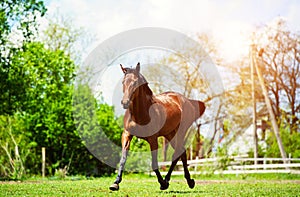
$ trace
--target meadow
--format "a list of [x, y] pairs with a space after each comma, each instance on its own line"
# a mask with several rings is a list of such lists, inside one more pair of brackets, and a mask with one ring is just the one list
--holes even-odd
[[196, 185], [194, 189], [189, 189], [183, 177], [178, 175], [171, 178], [169, 190], [161, 191], [155, 177], [142, 174], [126, 174], [120, 186], [120, 190], [112, 192], [109, 189], [110, 184], [114, 181], [114, 177], [91, 178], [77, 177], [68, 177], [63, 180], [59, 180], [55, 177], [45, 179], [37, 178], [33, 178], [23, 181], [6, 181], [0, 182], [0, 196], [145, 196], [169, 196], [173, 197], [178, 196], [257, 196], [300, 196], [300, 175], [282, 174], [248, 175], [228, 175], [194, 176], [196, 181]]

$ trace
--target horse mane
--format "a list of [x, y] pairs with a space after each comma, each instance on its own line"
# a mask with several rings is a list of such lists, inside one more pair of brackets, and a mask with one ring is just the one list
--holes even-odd
[[143, 87], [145, 91], [146, 94], [150, 96], [154, 95], [153, 94], [153, 93], [149, 86], [148, 87], [148, 83], [143, 84], [141, 87]]

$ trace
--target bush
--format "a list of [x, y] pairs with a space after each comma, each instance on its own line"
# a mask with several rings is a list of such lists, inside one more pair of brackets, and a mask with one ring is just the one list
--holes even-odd
[[[293, 158], [300, 158], [300, 133], [298, 132], [290, 134], [290, 132], [288, 128], [283, 128], [280, 130], [280, 134], [281, 138], [285, 151], [287, 154], [291, 154]], [[265, 153], [267, 157], [278, 157], [280, 158], [281, 156], [279, 148], [277, 142], [274, 132], [270, 132], [270, 133], [266, 141], [267, 143], [267, 148], [266, 153]]]
[[16, 114], [13, 116], [8, 116], [1, 115], [0, 118], [0, 176], [5, 179], [11, 179], [15, 180], [24, 178], [27, 170], [25, 165], [28, 157], [35, 156], [31, 154], [31, 149], [37, 145], [34, 143], [29, 143], [28, 137], [25, 132], [24, 123], [21, 118], [20, 114]]

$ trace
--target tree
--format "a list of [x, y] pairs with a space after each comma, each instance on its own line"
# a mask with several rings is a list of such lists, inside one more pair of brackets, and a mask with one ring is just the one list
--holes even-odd
[[[75, 129], [72, 118], [72, 85], [74, 76], [75, 66], [69, 57], [65, 56], [63, 51], [52, 51], [45, 49], [41, 43], [25, 43], [22, 51], [18, 51], [11, 59], [10, 71], [8, 76], [8, 80], [12, 86], [18, 88], [10, 90], [10, 94], [16, 99], [12, 104], [17, 111], [26, 112], [26, 117], [25, 122], [27, 126], [27, 132], [31, 132], [30, 140], [38, 144], [35, 154], [40, 155], [40, 148], [43, 146], [47, 147], [48, 152], [49, 166], [54, 165], [53, 167], [66, 158], [65, 154], [69, 154], [68, 159], [72, 153], [72, 149], [71, 145], [76, 145], [80, 141], [72, 137]], [[32, 169], [39, 170], [38, 166], [32, 166]]]
[[[1, 60], [0, 75], [1, 79], [0, 114], [4, 114], [0, 127], [1, 131], [6, 129], [4, 121], [12, 120], [6, 117], [14, 117], [13, 122], [18, 126], [12, 126], [12, 135], [1, 136], [0, 162], [9, 167], [10, 160], [1, 156], [13, 154], [17, 156], [15, 160], [22, 164], [26, 172], [38, 174], [40, 170], [41, 158], [41, 147], [46, 147], [46, 163], [48, 175], [53, 175], [55, 170], [66, 169], [69, 174], [103, 174], [113, 172], [112, 168], [108, 168], [89, 152], [76, 128], [73, 115], [74, 109], [73, 101], [74, 91], [74, 81], [76, 69], [75, 63], [71, 58], [76, 41], [82, 34], [67, 24], [51, 23], [48, 29], [48, 36], [52, 35], [53, 43], [49, 42], [45, 44], [35, 41], [34, 36], [39, 35], [35, 32], [36, 26], [36, 18], [39, 14], [43, 15], [45, 11], [43, 3], [35, 1], [25, 1], [7, 1], [1, 2], [0, 18], [4, 23], [1, 27]], [[117, 126], [112, 107], [96, 103], [95, 111], [97, 124], [103, 127], [106, 133], [112, 141], [120, 143], [119, 127]], [[11, 32], [15, 32], [16, 27], [24, 33], [22, 38], [11, 44]], [[30, 157], [22, 157], [22, 161], [12, 147], [18, 145], [18, 150], [30, 151]], [[94, 129], [85, 128], [85, 132], [89, 135], [99, 132]], [[19, 138], [26, 139], [19, 143]]]
[[70, 56], [73, 61], [78, 65], [81, 61], [82, 56], [85, 51], [86, 47], [90, 44], [93, 38], [91, 34], [81, 27], [74, 26], [73, 19], [69, 16], [61, 14], [57, 11], [55, 14], [47, 19], [48, 24], [46, 28], [41, 35], [42, 41], [45, 45], [46, 48], [55, 51], [59, 50], [64, 51], [65, 54]]
[[[285, 146], [285, 151], [289, 154], [291, 154], [292, 158], [299, 158], [300, 156], [300, 133], [298, 132], [290, 134], [290, 133], [289, 129], [285, 128], [281, 128], [280, 130], [280, 134], [283, 144], [284, 148]], [[279, 149], [277, 144], [276, 137], [275, 137], [273, 132], [271, 133], [269, 133], [269, 135], [267, 138], [267, 148], [264, 150], [263, 155], [264, 153], [266, 157], [281, 157]]]
[[[286, 22], [281, 19], [277, 19], [275, 23], [264, 26], [253, 33], [249, 38], [257, 47], [258, 54], [255, 53], [259, 68], [262, 72], [271, 102], [273, 110], [277, 119], [278, 126], [281, 130], [287, 127], [290, 132], [293, 133], [299, 129], [297, 122], [299, 118], [299, 114], [297, 111], [300, 101], [297, 95], [299, 95], [299, 72], [299, 35], [295, 34], [288, 30]], [[235, 85], [232, 91], [228, 91], [228, 107], [226, 107], [227, 111], [233, 116], [231, 120], [237, 119], [233, 125], [237, 125], [244, 129], [238, 129], [234, 136], [230, 139], [234, 140], [236, 136], [240, 135], [243, 131], [251, 125], [251, 116], [250, 111], [251, 99], [250, 66], [249, 57], [244, 57], [235, 65], [230, 66], [234, 73], [238, 74], [239, 83]], [[266, 119], [270, 120], [262, 92], [263, 92], [259, 84], [257, 74], [255, 74], [254, 79], [257, 110], [257, 119]], [[261, 140], [265, 140], [262, 135]], [[293, 124], [292, 117], [294, 117], [294, 122]], [[267, 124], [270, 124], [269, 120]], [[283, 148], [288, 149], [288, 147]]]
[[[83, 145], [87, 148], [92, 155], [90, 155], [90, 159], [87, 159], [89, 165], [85, 167], [91, 171], [96, 170], [95, 174], [98, 175], [106, 174], [110, 174], [114, 172], [114, 169], [112, 165], [118, 163], [119, 159], [119, 155], [120, 151], [117, 149], [121, 149], [121, 141], [122, 129], [119, 125], [118, 121], [120, 120], [115, 117], [113, 107], [106, 104], [102, 104], [101, 101], [96, 99], [88, 85], [78, 83], [75, 87], [73, 97], [74, 95], [73, 108], [74, 122], [76, 126], [76, 131], [80, 137]], [[105, 164], [112, 164], [111, 167]], [[81, 156], [81, 158], [86, 158], [86, 156], [84, 157]], [[116, 153], [118, 154], [111, 154]]]
[[[24, 0], [20, 1], [8, 0], [3, 0], [0, 4], [0, 104], [1, 102], [0, 114], [13, 114], [17, 109], [14, 103], [17, 101], [18, 97], [15, 97], [14, 92], [18, 91], [22, 92], [22, 89], [15, 86], [9, 78], [9, 75], [11, 75], [11, 59], [17, 52], [22, 50], [23, 44], [21, 43], [31, 40], [37, 27], [36, 17], [45, 15], [46, 9], [42, 1], [32, 0]], [[11, 33], [18, 31], [20, 32], [18, 36]]]
[[261, 53], [264, 66], [261, 69], [263, 73], [272, 102], [273, 110], [277, 118], [278, 125], [283, 124], [288, 126], [291, 134], [299, 131], [299, 123], [300, 97], [299, 99], [300, 91], [300, 82], [299, 78], [300, 72], [300, 35], [292, 32], [288, 29], [286, 21], [280, 18], [277, 18], [274, 23], [266, 26], [260, 31], [255, 36], [258, 48], [261, 49]]
[[24, 0], [20, 1], [10, 0], [2, 0], [0, 6], [0, 39], [1, 53], [9, 38], [9, 34], [11, 33], [13, 29], [18, 29], [21, 31], [22, 35], [25, 39], [30, 39], [34, 35], [33, 32], [36, 27], [36, 19], [38, 15], [43, 16], [46, 11], [43, 1], [35, 0]]

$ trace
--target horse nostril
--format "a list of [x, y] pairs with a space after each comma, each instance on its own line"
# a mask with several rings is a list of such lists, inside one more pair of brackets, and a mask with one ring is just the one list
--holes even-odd
[[124, 109], [128, 109], [130, 101], [128, 100], [124, 100], [126, 101], [122, 100], [121, 103], [122, 104]]

